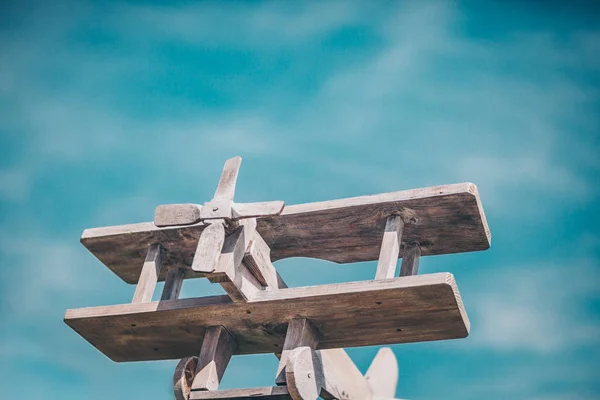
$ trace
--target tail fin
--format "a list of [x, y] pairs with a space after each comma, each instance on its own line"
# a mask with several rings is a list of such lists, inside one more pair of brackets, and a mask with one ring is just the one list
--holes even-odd
[[388, 346], [380, 349], [371, 364], [365, 376], [374, 398], [375, 397], [389, 398], [393, 399], [395, 396], [399, 372], [397, 360], [392, 350]]

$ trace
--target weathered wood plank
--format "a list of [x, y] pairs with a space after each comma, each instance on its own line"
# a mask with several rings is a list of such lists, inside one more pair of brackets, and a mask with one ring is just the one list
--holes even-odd
[[155, 208], [154, 224], [159, 227], [165, 226], [188, 225], [196, 223], [200, 221], [200, 214], [201, 206], [196, 204], [170, 204], [166, 205], [160, 205]]
[[149, 302], [151, 301], [158, 279], [161, 268], [162, 248], [160, 244], [152, 244], [148, 249], [146, 257], [142, 268], [141, 275], [136, 288], [133, 298], [132, 303]]
[[281, 354], [275, 380], [276, 384], [280, 386], [286, 384], [286, 375], [285, 368], [288, 362], [289, 356], [291, 351], [299, 347], [307, 347], [314, 350], [318, 344], [319, 340], [319, 334], [315, 327], [306, 318], [294, 318], [289, 323], [286, 333], [283, 350]]
[[170, 268], [167, 274], [161, 296], [161, 300], [174, 300], [178, 299], [182, 287], [183, 281], [185, 275], [185, 271], [181, 268], [176, 268], [172, 267], [174, 268]]
[[214, 391], [192, 391], [190, 394], [189, 400], [245, 400], [249, 399], [258, 400], [291, 400], [291, 398], [286, 387], [276, 387], [266, 387], [243, 389], [234, 389]]
[[233, 200], [235, 192], [236, 183], [240, 167], [241, 166], [242, 158], [237, 156], [227, 160], [224, 165], [220, 179], [215, 193], [213, 199], [226, 199]]
[[214, 272], [217, 267], [225, 241], [225, 228], [221, 219], [208, 224], [208, 225], [202, 232], [199, 238], [196, 250], [191, 267], [193, 271], [197, 272], [210, 273]]
[[394, 278], [398, 259], [400, 252], [400, 248], [404, 223], [401, 216], [397, 214], [387, 218], [386, 224], [378, 260], [375, 279], [385, 279]]
[[209, 326], [206, 330], [198, 359], [198, 363], [192, 385], [190, 390], [217, 390], [223, 375], [237, 345], [236, 341], [223, 326]]
[[417, 275], [420, 261], [421, 249], [418, 243], [413, 242], [406, 245], [403, 256], [401, 265], [400, 276], [404, 276]]
[[[422, 256], [484, 250], [490, 247], [490, 235], [475, 184], [463, 183], [368, 196], [306, 204], [286, 206], [280, 216], [258, 218], [257, 229], [271, 250], [271, 257], [273, 261], [290, 257], [311, 257], [342, 263], [378, 260], [387, 217], [403, 210], [412, 210], [417, 219], [415, 223], [406, 224], [403, 233], [403, 248], [406, 243], [420, 242]], [[131, 284], [137, 282], [147, 247], [153, 243], [161, 243], [165, 249], [164, 267], [179, 266], [187, 267], [186, 278], [205, 276], [190, 269], [200, 233], [206, 226], [202, 223], [178, 227], [156, 227], [152, 222], [138, 224], [88, 229], [83, 232], [81, 242], [101, 261], [120, 277]], [[164, 279], [166, 272], [158, 278]]]
[[380, 349], [369, 367], [365, 376], [367, 382], [371, 390], [372, 395], [378, 398], [394, 398], [397, 388], [399, 374], [398, 369], [398, 364], [395, 355], [391, 349], [386, 347]]
[[273, 216], [280, 215], [285, 205], [284, 201], [271, 201], [267, 202], [243, 203], [232, 203], [232, 218], [235, 219], [256, 217]]
[[318, 348], [340, 348], [462, 338], [468, 336], [469, 324], [452, 273], [437, 273], [390, 279], [333, 284], [258, 292], [248, 303], [234, 303], [226, 296], [222, 296], [75, 309], [66, 311], [65, 322], [93, 345], [114, 361], [133, 361], [167, 359], [177, 359], [198, 354], [206, 326], [223, 325], [238, 341], [237, 354], [276, 353], [282, 351], [288, 322], [295, 318], [307, 318], [318, 330], [321, 336]]

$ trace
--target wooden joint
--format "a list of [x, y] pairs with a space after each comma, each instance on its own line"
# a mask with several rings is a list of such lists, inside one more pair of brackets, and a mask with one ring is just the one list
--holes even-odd
[[214, 283], [219, 283], [234, 302], [244, 302], [253, 297], [258, 292], [264, 288], [259, 281], [249, 269], [244, 265], [243, 260], [246, 253], [246, 250], [256, 231], [256, 219], [251, 218], [238, 221], [239, 227], [230, 234], [225, 237], [221, 252], [216, 266], [213, 272], [206, 275], [209, 280]]
[[300, 347], [307, 347], [313, 350], [317, 347], [320, 340], [319, 333], [312, 323], [307, 318], [295, 318], [289, 322], [284, 343], [283, 351], [282, 351], [276, 376], [276, 384], [279, 386], [286, 385], [286, 366], [293, 350]]
[[270, 249], [258, 231], [255, 230], [246, 250], [243, 259], [243, 265], [247, 268], [263, 287], [267, 289], [277, 289], [286, 288], [287, 286], [277, 272], [271, 261], [270, 253]]
[[136, 288], [132, 301], [132, 303], [145, 303], [151, 301], [157, 283], [161, 268], [163, 255], [163, 250], [161, 244], [155, 243], [149, 246]]
[[236, 342], [232, 335], [222, 326], [209, 326], [206, 330], [196, 368], [191, 390], [217, 390], [220, 382], [230, 360], [237, 346]]
[[395, 214], [400, 216], [405, 224], [418, 224], [420, 220], [420, 219], [415, 211], [411, 209], [404, 207], [397, 214]]

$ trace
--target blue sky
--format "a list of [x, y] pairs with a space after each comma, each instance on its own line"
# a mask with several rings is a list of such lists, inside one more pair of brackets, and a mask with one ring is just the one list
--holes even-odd
[[[130, 302], [134, 288], [120, 281], [78, 243], [83, 228], [152, 220], [155, 205], [178, 202], [203, 202], [211, 198], [224, 160], [238, 154], [244, 158], [236, 192], [237, 201], [283, 200], [293, 204], [466, 181], [477, 183], [493, 237], [490, 251], [423, 258], [420, 273], [454, 272], [472, 325], [471, 336], [462, 340], [392, 346], [400, 362], [399, 397], [414, 399], [600, 399], [600, 248], [598, 183], [600, 179], [600, 21], [598, 7], [582, 2], [571, 5], [535, 2], [282, 2], [174, 3], [61, 1], [48, 2], [3, 2], [0, 11], [0, 267], [4, 271], [0, 284], [0, 397], [76, 399], [132, 398], [168, 399], [174, 362], [114, 364], [62, 323], [65, 309]], [[375, 275], [375, 263], [340, 265], [305, 258], [279, 261], [275, 265], [291, 286], [369, 279]], [[222, 387], [246, 387], [272, 384], [277, 360], [271, 355], [234, 357]], [[184, 283], [184, 297], [221, 293], [220, 287], [198, 279]], [[357, 364], [364, 372], [378, 347], [348, 349]]]

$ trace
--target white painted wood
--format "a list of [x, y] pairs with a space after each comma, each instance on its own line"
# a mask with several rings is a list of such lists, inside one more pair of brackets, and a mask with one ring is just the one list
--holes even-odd
[[340, 349], [314, 350], [307, 346], [303, 346], [290, 351], [287, 359], [286, 372], [287, 385], [291, 396], [295, 400], [315, 400], [319, 397], [350, 400], [372, 400], [371, 390], [366, 380], [344, 350]]
[[318, 364], [319, 360], [315, 357], [315, 353], [313, 349], [307, 346], [302, 346], [289, 351], [286, 360], [285, 376], [289, 393], [293, 400], [317, 400], [324, 385], [324, 381], [321, 368]]
[[304, 318], [295, 318], [289, 322], [284, 343], [283, 351], [282, 351], [275, 380], [277, 385], [286, 385], [286, 374], [285, 370], [291, 351], [297, 348], [306, 346], [314, 350], [319, 342], [319, 336], [317, 331], [310, 321]]
[[174, 226], [183, 225], [188, 225], [196, 223], [200, 221], [201, 206], [197, 204], [170, 204], [166, 205], [160, 205], [155, 208], [154, 224], [158, 227]]
[[282, 213], [285, 203], [282, 201], [271, 201], [267, 202], [245, 203], [232, 203], [232, 218], [235, 219], [258, 217], [275, 216]]
[[214, 272], [217, 267], [225, 241], [225, 229], [222, 220], [215, 220], [210, 222], [206, 228], [201, 232], [192, 264], [192, 268], [195, 272], [210, 273]]
[[160, 272], [162, 260], [162, 248], [160, 244], [156, 243], [149, 246], [147, 253], [133, 298], [132, 303], [144, 303], [151, 302], [154, 291], [158, 280], [158, 276]]
[[333, 397], [338, 399], [361, 400], [371, 400], [371, 390], [366, 380], [344, 349], [339, 348], [337, 349], [326, 349], [316, 351], [316, 355], [320, 360], [322, 370], [323, 382], [323, 390], [328, 393]]
[[242, 160], [242, 158], [238, 156], [226, 160], [224, 167], [219, 181], [218, 186], [214, 195], [214, 199], [226, 199], [233, 200], [235, 192], [236, 183], [238, 175]]
[[239, 227], [232, 233], [226, 237], [219, 259], [217, 266], [213, 272], [206, 275], [209, 280], [214, 283], [219, 283], [234, 302], [246, 302], [258, 292], [262, 290], [262, 286], [259, 282], [243, 263], [245, 251], [256, 229], [256, 219], [251, 218], [238, 221]]
[[286, 288], [287, 286], [279, 276], [271, 261], [270, 254], [270, 249], [258, 232], [254, 230], [252, 238], [245, 252], [243, 263], [252, 273], [260, 283], [268, 289], [275, 289]]
[[387, 220], [381, 246], [377, 267], [375, 279], [389, 279], [394, 277], [396, 273], [396, 267], [399, 254], [402, 237], [404, 222], [400, 215], [391, 215]]
[[393, 398], [396, 392], [399, 374], [398, 369], [398, 365], [396, 357], [392, 350], [388, 347], [384, 347], [379, 350], [372, 362], [365, 376], [367, 382], [373, 396], [383, 398]]

